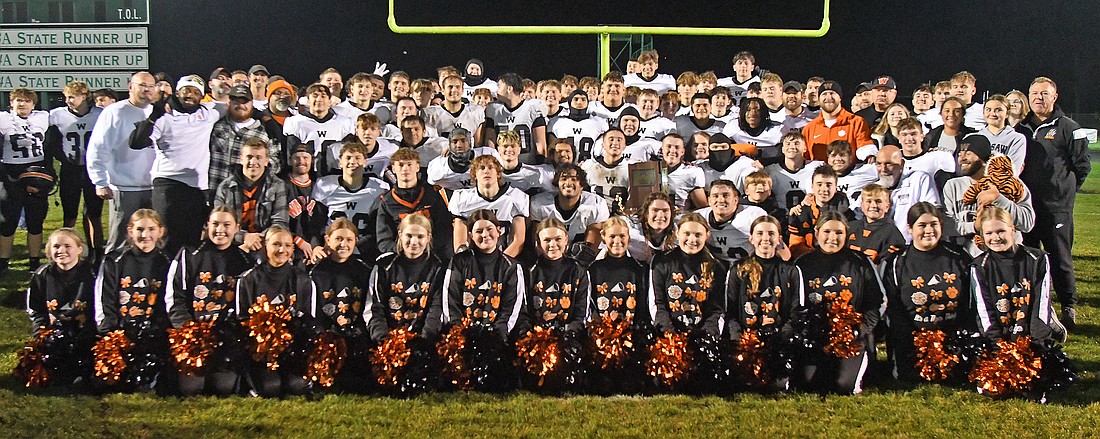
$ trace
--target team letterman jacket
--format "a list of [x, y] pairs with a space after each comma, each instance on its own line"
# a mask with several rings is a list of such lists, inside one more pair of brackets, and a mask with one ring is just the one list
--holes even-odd
[[723, 316], [726, 310], [726, 301], [725, 292], [727, 268], [720, 260], [707, 257], [703, 252], [688, 256], [678, 247], [655, 256], [651, 265], [649, 301], [651, 314], [655, 316], [654, 323], [658, 330], [683, 332], [695, 330], [702, 330], [716, 337], [721, 334]]
[[498, 249], [487, 255], [476, 249], [471, 249], [459, 253], [454, 256], [446, 273], [444, 283], [446, 290], [443, 295], [443, 320], [447, 323], [456, 323], [467, 317], [473, 321], [495, 326], [500, 335], [506, 340], [516, 326], [526, 295], [526, 282], [522, 267], [514, 260]]
[[1039, 249], [1018, 245], [1014, 251], [1000, 252], [988, 251], [977, 257], [970, 265], [971, 289], [978, 317], [979, 329], [991, 340], [1013, 340], [1022, 336], [1030, 336], [1035, 340], [1041, 342], [1052, 338], [1052, 308], [1050, 299], [1051, 281], [1048, 256]]
[[872, 330], [878, 323], [882, 314], [884, 302], [884, 293], [878, 276], [869, 260], [865, 256], [846, 249], [833, 254], [825, 254], [819, 248], [799, 258], [795, 263], [802, 271], [806, 296], [802, 306], [827, 310], [832, 301], [840, 300], [846, 301], [863, 317], [858, 337], [862, 337], [866, 348], [872, 342]]
[[74, 320], [83, 328], [90, 328], [94, 318], [92, 303], [95, 278], [91, 264], [86, 261], [82, 261], [68, 271], [63, 271], [54, 264], [45, 264], [32, 274], [27, 292], [27, 312], [32, 322], [32, 332], [42, 327], [48, 327], [57, 321]]
[[178, 328], [193, 320], [208, 321], [216, 318], [225, 319], [228, 313], [235, 310], [236, 284], [242, 274], [255, 264], [233, 243], [223, 251], [209, 241], [203, 241], [196, 249], [184, 247], [172, 262], [169, 269], [169, 281], [165, 300], [172, 326]]
[[776, 256], [768, 259], [750, 256], [758, 261], [762, 269], [758, 285], [755, 290], [751, 289], [751, 282], [747, 275], [740, 275], [736, 266], [732, 268], [728, 279], [727, 290], [728, 309], [726, 319], [729, 339], [738, 340], [743, 329], [753, 329], [757, 331], [771, 327], [785, 332], [790, 330], [792, 309], [802, 301], [804, 296], [803, 292], [804, 286], [800, 269]]
[[441, 260], [432, 254], [426, 253], [415, 259], [409, 259], [401, 254], [390, 254], [380, 259], [371, 276], [370, 282], [372, 305], [364, 310], [364, 319], [368, 325], [371, 338], [377, 342], [382, 341], [391, 330], [404, 327], [429, 339], [434, 339], [439, 333], [443, 311], [442, 298], [446, 268]]
[[130, 245], [126, 245], [121, 248], [108, 254], [101, 265], [95, 288], [96, 321], [100, 334], [123, 328], [136, 328], [145, 321], [150, 320], [158, 327], [164, 329], [168, 319], [165, 303], [166, 282], [170, 263], [169, 259], [159, 248], [145, 253]]
[[644, 290], [649, 286], [648, 269], [632, 257], [626, 256], [618, 258], [609, 255], [595, 261], [589, 267], [589, 278], [591, 287], [588, 316], [591, 320], [607, 316], [614, 320], [626, 318], [635, 321], [653, 321], [649, 311], [648, 297]]

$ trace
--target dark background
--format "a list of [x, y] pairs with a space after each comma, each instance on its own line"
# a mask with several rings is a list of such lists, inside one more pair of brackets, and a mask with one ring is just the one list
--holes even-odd
[[[840, 81], [847, 90], [882, 73], [893, 75], [899, 84], [899, 96], [908, 96], [919, 83], [946, 79], [955, 72], [967, 69], [978, 77], [978, 92], [1002, 93], [1014, 88], [1024, 90], [1036, 75], [1050, 76], [1059, 84], [1060, 103], [1067, 112], [1100, 111], [1100, 81], [1093, 80], [1093, 72], [1100, 69], [1100, 34], [1094, 25], [1097, 5], [1089, 1], [1000, 2], [996, 1], [870, 1], [834, 0], [831, 5], [831, 30], [823, 38], [654, 37], [654, 46], [661, 54], [660, 72], [675, 75], [684, 70], [715, 70], [719, 77], [732, 75], [731, 56], [739, 50], [753, 51], [759, 66], [778, 73], [785, 79], [804, 80], [815, 74]], [[597, 73], [597, 37], [548, 35], [399, 35], [388, 30], [386, 0], [155, 0], [151, 2], [150, 47], [153, 71], [167, 71], [175, 77], [193, 72], [205, 77], [217, 66], [243, 70], [258, 62], [301, 86], [315, 80], [322, 69], [335, 66], [346, 78], [358, 71], [372, 71], [376, 61], [386, 62], [391, 70], [406, 70], [414, 77], [435, 77], [435, 68], [446, 64], [461, 68], [471, 56], [484, 60], [489, 77], [512, 71], [533, 79], [559, 78], [565, 73], [581, 76]], [[398, 23], [403, 25], [454, 24], [528, 24], [532, 25], [617, 24], [669, 26], [819, 28], [823, 5], [817, 1], [630, 1], [452, 1], [396, 0]]]

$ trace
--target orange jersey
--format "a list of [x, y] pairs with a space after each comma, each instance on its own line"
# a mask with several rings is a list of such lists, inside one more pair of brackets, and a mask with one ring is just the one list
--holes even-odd
[[809, 160], [827, 161], [827, 148], [829, 143], [838, 140], [847, 140], [851, 145], [853, 153], [860, 147], [874, 143], [870, 136], [870, 129], [865, 120], [847, 110], [842, 108], [837, 116], [836, 120], [831, 127], [826, 126], [823, 115], [819, 115], [803, 128], [802, 133], [806, 140]]

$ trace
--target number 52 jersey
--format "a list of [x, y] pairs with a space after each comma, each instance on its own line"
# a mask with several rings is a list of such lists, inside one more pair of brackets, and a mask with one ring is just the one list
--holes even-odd
[[3, 151], [0, 162], [7, 164], [29, 164], [44, 160], [44, 142], [45, 134], [49, 124], [49, 114], [44, 111], [32, 111], [26, 119], [17, 116], [13, 111], [0, 113], [0, 133]]

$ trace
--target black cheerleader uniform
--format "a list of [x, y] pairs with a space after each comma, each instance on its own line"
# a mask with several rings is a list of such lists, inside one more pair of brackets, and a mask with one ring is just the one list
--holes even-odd
[[[588, 268], [590, 287], [587, 316], [590, 327], [588, 333], [593, 360], [588, 375], [591, 388], [598, 394], [636, 394], [644, 391], [644, 363], [648, 357], [649, 336], [653, 333], [653, 326], [648, 304], [649, 269], [630, 256], [616, 257], [607, 254], [603, 259], [596, 259]], [[606, 322], [612, 324], [625, 321], [627, 326], [624, 336], [629, 336], [629, 344], [625, 344], [621, 360], [601, 356], [595, 341]], [[612, 343], [622, 343], [617, 339]]]
[[[162, 250], [156, 248], [146, 253], [129, 244], [108, 254], [101, 265], [96, 284], [96, 322], [100, 335], [122, 329], [135, 348], [130, 356], [134, 361], [127, 365], [122, 381], [130, 388], [150, 390], [158, 384], [158, 378], [165, 369], [168, 353], [167, 332], [169, 321], [165, 304], [170, 260]], [[161, 380], [159, 388], [164, 389], [169, 380]]]
[[173, 327], [178, 329], [193, 321], [206, 322], [215, 322], [219, 345], [206, 362], [205, 370], [194, 375], [180, 374], [180, 393], [184, 395], [200, 394], [206, 388], [215, 395], [226, 396], [236, 391], [243, 360], [243, 353], [235, 303], [236, 287], [241, 274], [253, 266], [252, 261], [234, 244], [223, 250], [217, 248], [212, 242], [205, 240], [196, 248], [185, 247], [178, 253], [169, 270], [169, 281], [166, 302], [169, 318]]
[[369, 351], [371, 343], [367, 334], [367, 325], [363, 313], [371, 307], [371, 299], [369, 293], [369, 284], [372, 267], [358, 258], [353, 257], [341, 263], [328, 258], [317, 263], [309, 273], [317, 289], [316, 321], [321, 330], [330, 331], [345, 342], [347, 355], [343, 366], [335, 381], [340, 389], [357, 392], [365, 391], [369, 378], [363, 371], [369, 369]]
[[[917, 381], [921, 376], [917, 366], [918, 354], [914, 341], [918, 334], [927, 337], [927, 331], [942, 331], [945, 336], [955, 336], [959, 329], [974, 330], [975, 317], [970, 294], [970, 281], [967, 270], [968, 256], [941, 244], [928, 251], [922, 251], [911, 245], [885, 260], [882, 280], [887, 299], [887, 321], [889, 329], [887, 339], [890, 360], [893, 364], [893, 373], [896, 378], [908, 381]], [[951, 371], [936, 369], [924, 373], [928, 380], [946, 378]]]
[[[243, 273], [237, 283], [236, 308], [241, 319], [248, 321], [251, 306], [264, 298], [272, 305], [282, 305], [290, 310], [295, 343], [300, 346], [308, 342], [307, 338], [311, 335], [316, 306], [316, 287], [305, 270], [289, 262], [279, 267], [274, 267], [265, 262]], [[257, 395], [265, 397], [275, 397], [284, 393], [303, 394], [309, 390], [309, 384], [300, 373], [288, 364], [284, 367], [283, 363], [291, 363], [288, 353], [299, 350], [292, 346], [279, 358], [280, 366], [278, 370], [270, 370], [264, 362], [251, 361], [247, 376], [252, 389]]]
[[524, 298], [527, 296], [523, 270], [517, 261], [506, 255], [499, 249], [487, 254], [473, 248], [455, 255], [445, 275], [446, 291], [443, 296], [443, 304], [444, 323], [455, 324], [466, 318], [470, 319], [471, 323], [492, 326], [496, 332], [503, 340], [509, 341], [516, 326], [522, 309]]
[[1002, 340], [1013, 341], [1020, 337], [1030, 336], [1034, 342], [1041, 344], [1053, 339], [1055, 335], [1053, 311], [1050, 294], [1051, 280], [1048, 257], [1046, 253], [1035, 248], [1018, 245], [1014, 250], [1003, 252], [987, 251], [976, 258], [970, 265], [972, 293], [978, 318], [979, 328], [991, 342]]
[[55, 264], [44, 264], [32, 274], [27, 291], [27, 312], [31, 321], [33, 336], [38, 336], [48, 329], [44, 348], [50, 351], [44, 353], [52, 359], [44, 364], [50, 371], [50, 382], [66, 384], [90, 372], [91, 349], [96, 331], [94, 322], [93, 293], [95, 278], [91, 262], [81, 261], [70, 270], [63, 271]]
[[[559, 354], [555, 368], [536, 378], [529, 368], [522, 381], [525, 387], [557, 392], [578, 389], [583, 383], [583, 359], [581, 354], [582, 338], [587, 310], [586, 301], [589, 289], [589, 275], [573, 257], [565, 256], [554, 261], [540, 255], [531, 270], [527, 296], [517, 332], [520, 337], [517, 341], [517, 351], [523, 360], [525, 338], [532, 335], [535, 328], [552, 329], [556, 335]], [[527, 359], [532, 362], [537, 360]]]
[[651, 283], [649, 295], [650, 312], [654, 317], [654, 324], [657, 330], [662, 332], [673, 331], [682, 332], [703, 331], [714, 338], [720, 336], [722, 330], [720, 322], [726, 310], [725, 283], [728, 270], [719, 259], [709, 258], [702, 252], [691, 255], [686, 254], [678, 247], [654, 257], [649, 276]]
[[372, 302], [371, 307], [365, 310], [364, 318], [367, 322], [371, 339], [376, 342], [382, 342], [391, 331], [402, 327], [429, 340], [434, 340], [438, 337], [442, 321], [442, 297], [446, 270], [440, 258], [426, 252], [416, 259], [410, 259], [401, 254], [389, 254], [380, 259], [374, 271], [370, 282]]
[[784, 344], [793, 332], [792, 321], [793, 311], [803, 296], [802, 270], [776, 256], [767, 259], [751, 255], [739, 262], [743, 264], [750, 258], [755, 258], [761, 269], [760, 277], [754, 290], [750, 278], [740, 275], [737, 266], [733, 267], [728, 278], [727, 291], [726, 337], [739, 349], [744, 331], [754, 331], [757, 340], [763, 342], [764, 351], [759, 353], [768, 359], [759, 374], [738, 367], [735, 378], [739, 384], [750, 384], [755, 387], [765, 386], [768, 390], [786, 390], [789, 386], [788, 371], [775, 369], [782, 364], [770, 361], [788, 348]]
[[[845, 249], [833, 254], [825, 254], [819, 248], [797, 259], [795, 265], [802, 271], [804, 282], [804, 295], [796, 312], [796, 330], [801, 331], [814, 348], [805, 353], [795, 366], [795, 384], [812, 391], [855, 394], [862, 392], [862, 381], [874, 354], [873, 329], [880, 320], [884, 298], [881, 282], [870, 261], [864, 255]], [[835, 351], [830, 353], [830, 321], [833, 316], [830, 310], [834, 303], [847, 305], [851, 311], [860, 313], [858, 321], [852, 323], [854, 342], [858, 345], [852, 357], [842, 358]], [[834, 333], [843, 335], [847, 328], [836, 327]]]

